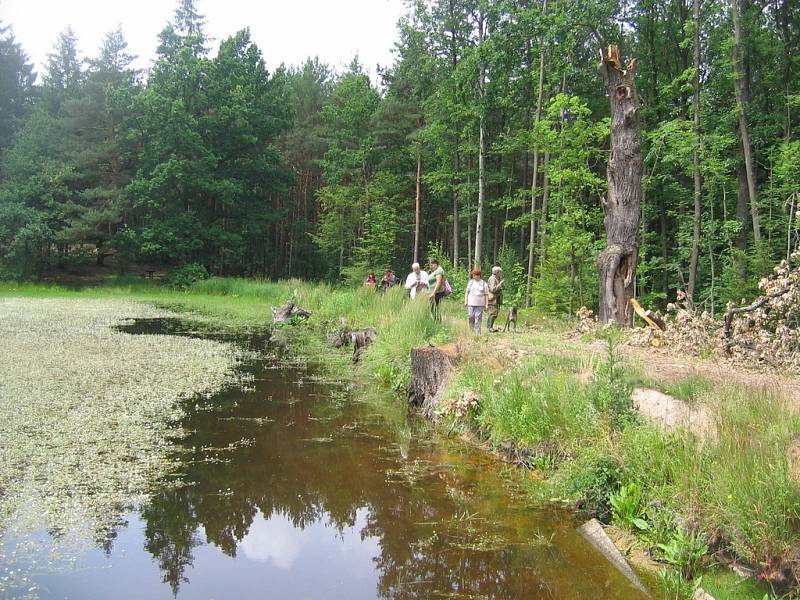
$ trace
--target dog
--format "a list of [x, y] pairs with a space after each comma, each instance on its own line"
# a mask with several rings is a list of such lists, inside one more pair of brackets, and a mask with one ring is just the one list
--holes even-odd
[[516, 306], [511, 306], [509, 310], [504, 328], [504, 332], [510, 331], [509, 330], [510, 325], [514, 333], [517, 333], [517, 328], [518, 310]]

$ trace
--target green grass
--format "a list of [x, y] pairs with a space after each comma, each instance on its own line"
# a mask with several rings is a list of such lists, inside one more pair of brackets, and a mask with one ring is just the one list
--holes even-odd
[[704, 573], [702, 579], [702, 586], [704, 590], [718, 600], [768, 600], [774, 598], [769, 589], [751, 577], [745, 579], [728, 569], [720, 567], [714, 567]]

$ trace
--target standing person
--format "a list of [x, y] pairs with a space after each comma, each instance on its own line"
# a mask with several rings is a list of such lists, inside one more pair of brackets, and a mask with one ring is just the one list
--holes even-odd
[[397, 278], [391, 270], [386, 270], [384, 274], [383, 278], [381, 282], [382, 289], [381, 291], [385, 293], [387, 291], [397, 283]]
[[432, 288], [430, 297], [431, 307], [431, 314], [436, 320], [440, 320], [439, 305], [441, 299], [445, 294], [445, 273], [437, 258], [432, 258], [430, 261], [430, 271], [428, 277], [429, 288]]
[[375, 289], [377, 285], [377, 281], [374, 272], [369, 272], [366, 280], [364, 285], [371, 288]]
[[476, 268], [471, 271], [472, 278], [469, 282], [466, 288], [464, 302], [468, 309], [468, 317], [469, 323], [476, 334], [480, 334], [483, 312], [488, 307], [489, 287], [486, 281], [482, 280], [481, 275], [481, 270]]
[[488, 320], [488, 330], [492, 332], [499, 331], [494, 329], [493, 325], [499, 314], [500, 308], [502, 305], [502, 299], [505, 283], [502, 268], [495, 265], [492, 269], [492, 274], [488, 281], [488, 306], [487, 310]]
[[412, 264], [412, 270], [407, 277], [404, 287], [409, 290], [410, 298], [414, 299], [418, 293], [424, 293], [428, 288], [428, 274], [426, 271], [422, 270], [419, 263], [416, 262]]

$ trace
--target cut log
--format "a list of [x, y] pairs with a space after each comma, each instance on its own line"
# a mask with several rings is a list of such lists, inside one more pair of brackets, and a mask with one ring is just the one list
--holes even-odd
[[592, 519], [580, 527], [576, 530], [595, 548], [602, 554], [638, 589], [648, 597], [650, 597], [648, 590], [637, 576], [624, 557], [605, 532], [600, 522], [596, 519]]
[[637, 315], [645, 321], [652, 329], [663, 332], [666, 328], [663, 320], [657, 315], [655, 315], [651, 310], [645, 311], [635, 298], [631, 298], [629, 302], [634, 309]]
[[436, 407], [441, 399], [447, 384], [453, 372], [453, 368], [459, 359], [460, 353], [458, 346], [453, 343], [439, 347], [430, 346], [414, 349], [411, 353], [411, 380], [408, 390], [408, 400], [410, 405], [421, 408], [428, 418], [432, 418]]
[[289, 300], [284, 306], [280, 308], [272, 307], [272, 311], [273, 323], [283, 323], [288, 321], [295, 317], [307, 318], [311, 316], [311, 312], [295, 305], [293, 301]]

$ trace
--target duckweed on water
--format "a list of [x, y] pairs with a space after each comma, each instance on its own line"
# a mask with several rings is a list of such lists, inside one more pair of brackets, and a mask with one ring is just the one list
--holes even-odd
[[0, 491], [0, 541], [5, 543], [30, 531], [46, 530], [60, 537], [93, 542], [106, 539], [127, 509], [143, 501], [156, 484], [175, 469], [170, 444], [184, 434], [178, 424], [184, 413], [182, 400], [197, 394], [209, 396], [233, 380], [236, 356], [231, 346], [215, 341], [160, 335], [129, 335], [114, 328], [129, 318], [161, 318], [170, 314], [144, 305], [119, 301], [13, 298], [0, 300]]

